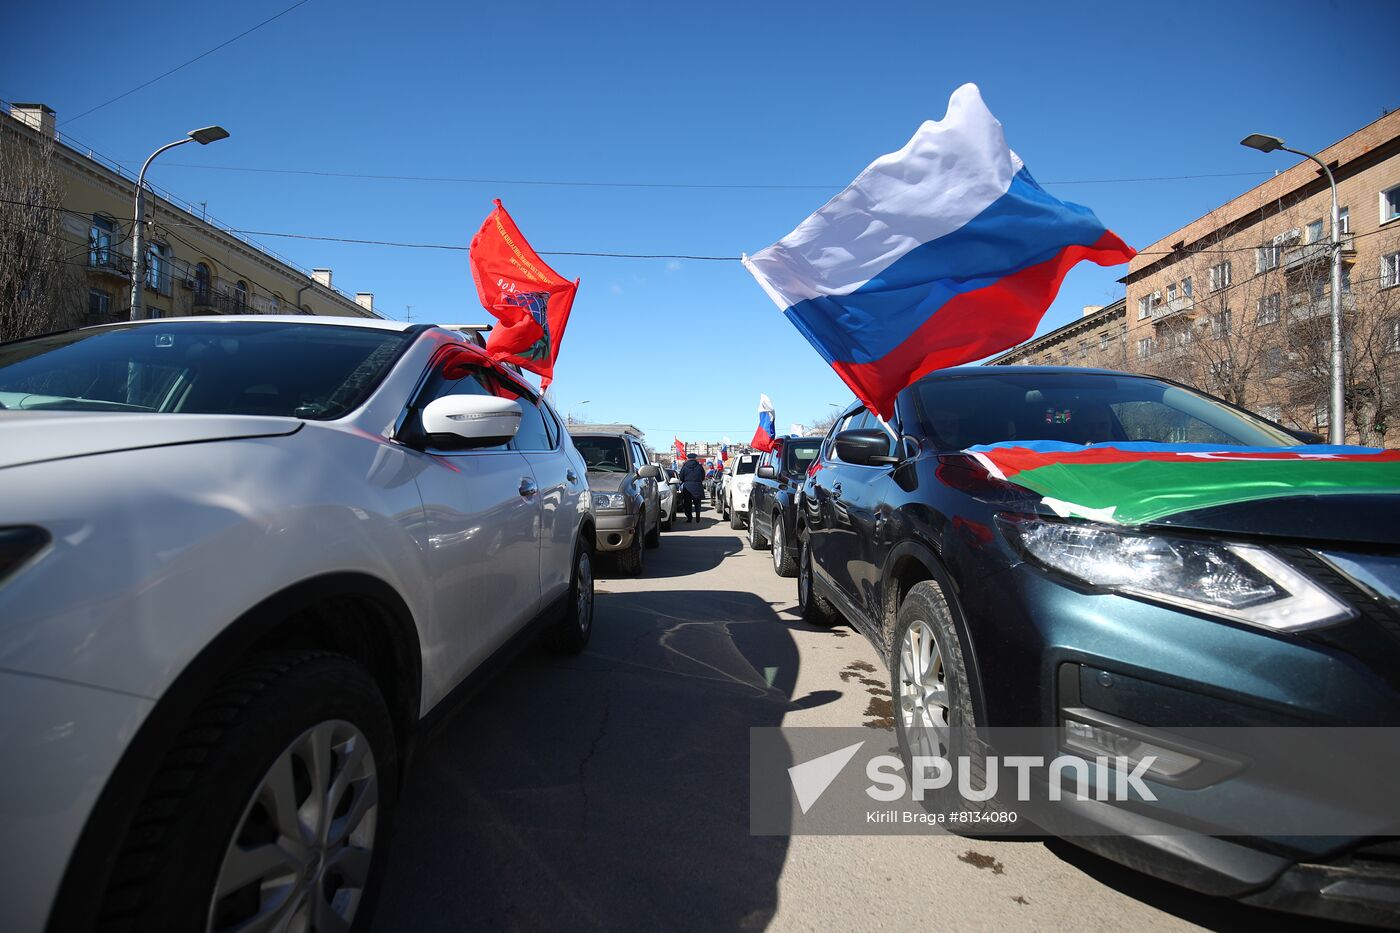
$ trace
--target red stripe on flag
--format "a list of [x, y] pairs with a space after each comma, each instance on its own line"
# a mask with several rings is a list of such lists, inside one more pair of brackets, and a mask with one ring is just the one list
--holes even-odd
[[953, 297], [892, 351], [873, 363], [834, 362], [832, 367], [865, 405], [887, 418], [892, 417], [895, 397], [904, 388], [930, 372], [976, 360], [1007, 349], [1031, 338], [1069, 270], [1083, 259], [1105, 267], [1126, 262], [1136, 253], [1116, 235], [1108, 230], [1093, 246], [1072, 245], [1061, 250], [1054, 258], [1012, 274], [993, 285]]

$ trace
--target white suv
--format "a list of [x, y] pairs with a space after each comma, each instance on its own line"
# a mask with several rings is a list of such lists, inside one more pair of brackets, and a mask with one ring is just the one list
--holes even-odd
[[731, 528], [738, 529], [743, 528], [748, 516], [750, 494], [760, 453], [741, 454], [733, 460], [732, 475], [727, 472], [723, 482], [722, 509], [724, 517], [728, 518]]
[[582, 460], [554, 412], [531, 388], [452, 329], [378, 321], [301, 317], [165, 319], [79, 330], [0, 345], [0, 659], [0, 833], [0, 901], [10, 933], [116, 927], [135, 930], [338, 929], [366, 923], [385, 864], [396, 796], [423, 717], [486, 662], [539, 629], [556, 650], [581, 651], [591, 632], [593, 519]]

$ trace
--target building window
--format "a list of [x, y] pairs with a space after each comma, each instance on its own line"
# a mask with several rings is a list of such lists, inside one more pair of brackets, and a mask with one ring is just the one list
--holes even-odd
[[1400, 318], [1393, 318], [1388, 323], [1388, 336], [1389, 336], [1387, 349], [1392, 352], [1400, 351]]
[[1346, 235], [1351, 233], [1349, 219], [1349, 208], [1345, 207], [1341, 207], [1339, 211], [1339, 218], [1338, 227], [1340, 235]]
[[1280, 262], [1281, 247], [1277, 244], [1270, 244], [1256, 248], [1256, 273], [1262, 273], [1277, 268]]
[[1137, 319], [1140, 320], [1146, 319], [1150, 313], [1150, 300], [1149, 296], [1143, 296], [1138, 299]]
[[1283, 349], [1275, 347], [1266, 351], [1263, 358], [1265, 376], [1270, 378], [1275, 377], [1281, 374], [1284, 363]]
[[1193, 294], [1193, 288], [1192, 277], [1188, 276], [1181, 279], [1181, 286], [1182, 296], [1185, 298], [1190, 298]]
[[1089, 347], [1087, 341], [1081, 341], [1079, 344], [1079, 357], [1082, 359], [1087, 358]]
[[1305, 242], [1310, 244], [1320, 242], [1323, 238], [1324, 225], [1322, 219], [1317, 219], [1306, 224], [1305, 233], [1306, 238]]
[[153, 243], [148, 247], [147, 256], [146, 283], [148, 287], [162, 294], [170, 294], [170, 270], [169, 266], [170, 250], [168, 246], [163, 244]]
[[1175, 281], [1167, 285], [1166, 290], [1166, 299], [1169, 305], [1176, 300], [1178, 291], [1178, 285]]
[[105, 322], [109, 320], [111, 315], [111, 293], [98, 289], [90, 289], [88, 305], [88, 316], [95, 322]]
[[238, 280], [235, 285], [234, 294], [235, 313], [244, 313], [247, 307], [248, 289], [246, 282], [242, 280]]
[[1315, 412], [1314, 417], [1316, 425], [1320, 432], [1329, 426], [1330, 414], [1327, 403], [1317, 403], [1315, 407]]
[[207, 304], [209, 300], [212, 281], [211, 267], [202, 262], [195, 265], [193, 278], [194, 286], [194, 299], [197, 304]]
[[89, 239], [89, 265], [95, 267], [112, 267], [111, 244], [114, 227], [112, 221], [98, 215], [94, 215], [91, 220]]
[[1212, 331], [1214, 336], [1218, 338], [1226, 336], [1231, 332], [1232, 324], [1232, 311], [1227, 308], [1218, 313], [1214, 318], [1212, 322]]
[[1112, 338], [1108, 333], [1104, 333], [1100, 335], [1099, 344], [1099, 349], [1103, 351], [1107, 349]]
[[1276, 423], [1282, 418], [1282, 408], [1278, 405], [1262, 405], [1256, 408], [1256, 413], [1260, 416]]
[[1381, 260], [1381, 288], [1393, 287], [1400, 284], [1400, 252], [1395, 252], [1384, 256]]
[[1267, 325], [1277, 323], [1280, 318], [1281, 299], [1279, 294], [1275, 293], [1261, 297], [1258, 302], [1257, 325]]
[[1211, 291], [1218, 291], [1231, 286], [1231, 264], [1228, 260], [1211, 267], [1209, 271]]
[[157, 319], [166, 316], [166, 314], [164, 310], [154, 306], [147, 306], [145, 309], [146, 316], [150, 319]]
[[1145, 358], [1151, 355], [1153, 351], [1153, 338], [1149, 337], [1139, 338], [1137, 345], [1137, 354], [1138, 358]]
[[1380, 222], [1385, 223], [1397, 219], [1400, 215], [1400, 186], [1395, 186], [1380, 193]]
[[1343, 293], [1349, 293], [1351, 290], [1351, 266], [1347, 264], [1343, 263], [1340, 270], [1341, 288]]

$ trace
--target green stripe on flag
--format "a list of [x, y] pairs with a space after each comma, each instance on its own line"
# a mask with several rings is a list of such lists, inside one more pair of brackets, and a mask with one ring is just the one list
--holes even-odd
[[1339, 494], [1353, 492], [1400, 494], [1400, 463], [1333, 460], [1268, 460], [1184, 459], [1178, 462], [1144, 461], [1103, 464], [1054, 464], [1015, 473], [1011, 482], [1074, 507], [1073, 512], [1086, 517], [1090, 511], [1108, 514], [1117, 522], [1132, 524], [1147, 522], [1180, 512], [1228, 504], [1299, 495]]

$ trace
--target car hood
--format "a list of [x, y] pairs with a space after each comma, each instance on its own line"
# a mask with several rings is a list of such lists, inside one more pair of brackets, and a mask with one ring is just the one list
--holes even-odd
[[0, 469], [24, 464], [146, 448], [244, 438], [295, 434], [302, 426], [301, 420], [290, 418], [226, 415], [207, 415], [15, 411], [0, 411]]
[[596, 492], [619, 492], [625, 484], [628, 477], [627, 473], [598, 472], [589, 470], [587, 474], [587, 478], [590, 490]]
[[1400, 540], [1400, 495], [1380, 493], [1333, 493], [1324, 495], [1299, 495], [1252, 502], [1243, 502], [1178, 513], [1152, 522], [1153, 527], [1189, 529], [1231, 536], [1261, 536], [1287, 538], [1306, 542], [1395, 546]]
[[980, 485], [968, 460], [941, 457], [940, 478], [990, 501], [1012, 498], [1012, 490], [1030, 494], [1034, 509], [1063, 516], [1132, 526], [1192, 530], [1228, 536], [1265, 536], [1308, 542], [1396, 545], [1400, 538], [1400, 455], [1390, 451], [1230, 448], [1215, 451], [1155, 445], [1134, 449], [1112, 447], [1063, 449], [1069, 445], [983, 447], [966, 452], [986, 471]]

